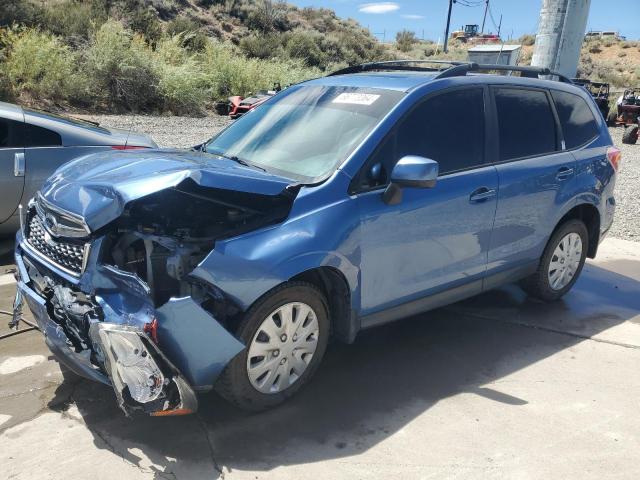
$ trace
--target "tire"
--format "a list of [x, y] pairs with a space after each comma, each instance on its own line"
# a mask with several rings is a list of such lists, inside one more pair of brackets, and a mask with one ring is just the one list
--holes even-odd
[[639, 134], [639, 125], [631, 125], [633, 126], [626, 127], [622, 137], [622, 142], [625, 144], [636, 144]]
[[[247, 347], [229, 363], [217, 381], [215, 388], [222, 397], [243, 410], [260, 411], [276, 406], [295, 394], [313, 375], [317, 369], [326, 350], [330, 329], [327, 302], [322, 293], [314, 285], [304, 282], [288, 282], [272, 290], [259, 299], [245, 314], [236, 333]], [[293, 304], [291, 317], [293, 321], [288, 323], [290, 336], [283, 340], [286, 335], [283, 325], [285, 325], [276, 312], [286, 312], [290, 304]], [[315, 332], [315, 322], [317, 322], [317, 337], [314, 342], [313, 334], [299, 338], [290, 332], [299, 332], [305, 321], [309, 323], [307, 327]], [[308, 350], [315, 342], [315, 350], [311, 355], [299, 352]], [[306, 306], [312, 310], [301, 320], [297, 316], [306, 311]], [[258, 371], [269, 369], [265, 375], [256, 378]], [[267, 352], [263, 357], [255, 356], [256, 351]], [[295, 366], [303, 370], [299, 376]], [[280, 327], [274, 319], [280, 319]], [[249, 366], [255, 362], [255, 367]]]
[[610, 126], [616, 126], [617, 119], [618, 115], [616, 110], [614, 110], [609, 112], [606, 118], [607, 120], [607, 125]]
[[[556, 229], [546, 246], [536, 272], [522, 282], [523, 289], [530, 295], [546, 302], [558, 300], [570, 290], [579, 277], [585, 262], [589, 239], [586, 225], [580, 220], [569, 220]], [[567, 237], [575, 239], [577, 234], [581, 241], [580, 254], [570, 255], [570, 259], [578, 259], [578, 264], [571, 268], [572, 260], [566, 260], [561, 263], [556, 254], [556, 249], [560, 247], [561, 241]], [[563, 266], [567, 272], [563, 278], [567, 283], [560, 282], [556, 286], [552, 285], [551, 278], [557, 279], [555, 271], [551, 265], [552, 261], [559, 267], [558, 271], [562, 272]]]

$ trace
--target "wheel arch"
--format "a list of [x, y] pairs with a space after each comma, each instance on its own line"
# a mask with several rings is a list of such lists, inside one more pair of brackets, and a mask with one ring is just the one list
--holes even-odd
[[321, 266], [310, 269], [293, 276], [289, 281], [302, 281], [307, 282], [317, 287], [324, 294], [329, 310], [329, 316], [333, 335], [341, 341], [352, 344], [359, 329], [359, 323], [358, 318], [352, 307], [352, 295], [350, 286], [344, 273], [337, 268], [329, 266]]
[[583, 221], [587, 229], [589, 237], [589, 243], [587, 253], [587, 258], [595, 258], [597, 252], [600, 236], [600, 213], [596, 206], [590, 203], [583, 203], [573, 207], [558, 221], [551, 235], [552, 236], [558, 229], [562, 225], [569, 220], [575, 219]]

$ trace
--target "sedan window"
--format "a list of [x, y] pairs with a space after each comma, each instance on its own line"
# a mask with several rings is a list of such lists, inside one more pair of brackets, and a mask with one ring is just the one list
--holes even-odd
[[0, 118], [0, 148], [10, 148], [23, 147], [22, 142], [20, 137], [22, 122], [5, 119]]
[[26, 124], [24, 126], [24, 131], [25, 147], [38, 147], [61, 146], [62, 144], [61, 136], [56, 132], [42, 127]]

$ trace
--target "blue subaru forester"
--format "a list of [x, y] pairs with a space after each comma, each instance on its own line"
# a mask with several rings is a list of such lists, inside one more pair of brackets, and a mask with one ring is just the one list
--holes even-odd
[[588, 256], [593, 258], [614, 217], [614, 182], [620, 159], [596, 104], [585, 90], [549, 70], [509, 66], [507, 75], [480, 73], [505, 67], [460, 63], [391, 62], [362, 65], [290, 87], [234, 123], [206, 143], [191, 150], [156, 150], [91, 154], [59, 168], [24, 211], [16, 251], [19, 279], [15, 307], [17, 317], [25, 300], [57, 358], [78, 374], [113, 386], [119, 404], [125, 412], [140, 411], [155, 415], [185, 414], [197, 409], [197, 393], [214, 388], [225, 398], [246, 409], [258, 410], [281, 403], [310, 379], [322, 359], [330, 336], [352, 343], [360, 330], [426, 311], [517, 280], [532, 295], [546, 301], [557, 300], [572, 288]]

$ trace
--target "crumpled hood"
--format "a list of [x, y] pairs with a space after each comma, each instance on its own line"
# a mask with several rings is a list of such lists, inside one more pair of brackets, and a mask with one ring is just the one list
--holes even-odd
[[133, 152], [103, 152], [81, 157], [60, 167], [43, 185], [41, 193], [45, 200], [65, 210], [82, 216], [90, 229], [94, 231], [120, 216], [128, 202], [167, 188], [173, 187], [188, 179], [194, 180], [199, 186], [266, 195], [278, 195], [289, 185], [296, 183], [294, 180], [270, 174], [215, 155], [195, 151], [162, 149]]

